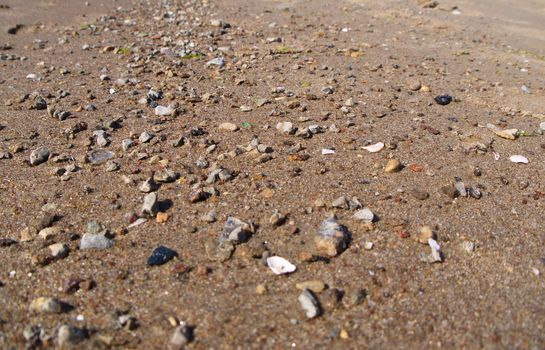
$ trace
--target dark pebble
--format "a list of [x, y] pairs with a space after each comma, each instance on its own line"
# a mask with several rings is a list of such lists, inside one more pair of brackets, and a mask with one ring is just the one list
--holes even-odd
[[439, 95], [434, 98], [437, 104], [442, 105], [447, 105], [452, 102], [452, 97], [449, 95]]
[[160, 265], [164, 264], [172, 259], [178, 255], [175, 251], [163, 246], [160, 246], [155, 249], [149, 257], [147, 261], [147, 265], [152, 266]]

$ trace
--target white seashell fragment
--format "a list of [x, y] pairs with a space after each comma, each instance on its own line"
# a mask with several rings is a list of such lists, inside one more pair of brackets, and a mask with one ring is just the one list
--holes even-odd
[[527, 158], [521, 155], [513, 155], [509, 158], [511, 162], [518, 163], [522, 163], [527, 164], [529, 162]]
[[128, 226], [128, 228], [132, 228], [140, 225], [148, 221], [144, 218], [140, 218], [136, 220]]
[[296, 270], [296, 266], [291, 263], [287, 260], [281, 257], [277, 256], [273, 256], [268, 258], [267, 259], [267, 264], [270, 269], [277, 275], [286, 274], [293, 272]]
[[378, 152], [384, 148], [384, 143], [380, 142], [377, 143], [372, 145], [362, 147], [362, 149], [364, 149], [371, 153], [374, 153]]
[[336, 150], [329, 149], [322, 149], [322, 155], [328, 155], [337, 153], [334, 151]]

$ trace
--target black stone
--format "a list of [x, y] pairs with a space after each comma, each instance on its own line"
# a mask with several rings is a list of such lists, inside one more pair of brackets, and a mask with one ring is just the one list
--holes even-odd
[[452, 102], [452, 96], [448, 95], [439, 95], [434, 98], [437, 104], [442, 105], [447, 105]]
[[177, 252], [168, 248], [163, 246], [158, 246], [160, 247], [155, 248], [151, 255], [149, 257], [147, 261], [147, 265], [152, 266], [160, 265], [164, 264], [172, 259], [178, 255]]

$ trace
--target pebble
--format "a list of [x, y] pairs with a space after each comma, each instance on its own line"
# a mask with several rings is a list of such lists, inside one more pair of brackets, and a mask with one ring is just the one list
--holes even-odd
[[114, 241], [108, 238], [101, 234], [95, 234], [87, 233], [83, 235], [80, 244], [80, 250], [91, 249], [97, 249], [101, 250], [110, 248], [114, 245]]
[[220, 243], [214, 240], [208, 240], [205, 244], [205, 251], [209, 260], [219, 262], [224, 262], [230, 259], [235, 248], [233, 242], [227, 241]]
[[420, 81], [416, 80], [412, 80], [409, 84], [408, 86], [411, 91], [416, 91], [420, 90], [422, 85], [421, 85]]
[[41, 164], [45, 162], [49, 159], [50, 153], [49, 149], [46, 147], [41, 147], [32, 151], [30, 157], [30, 164], [34, 166]]
[[39, 231], [38, 235], [44, 240], [48, 240], [54, 237], [60, 233], [61, 231], [62, 230], [58, 227], [47, 227]]
[[437, 104], [442, 105], [447, 105], [451, 103], [452, 101], [452, 96], [448, 95], [439, 95], [434, 98], [434, 99]]
[[88, 338], [88, 330], [69, 325], [62, 325], [59, 329], [57, 335], [57, 340], [60, 348], [64, 348], [68, 346], [77, 344]]
[[541, 122], [539, 126], [539, 128], [541, 131], [545, 131], [545, 121], [543, 122]]
[[33, 300], [32, 301], [29, 308], [31, 312], [42, 313], [62, 313], [66, 308], [66, 304], [62, 302], [55, 298], [44, 297], [40, 297]]
[[152, 254], [148, 257], [147, 261], [147, 265], [150, 266], [155, 266], [164, 264], [169, 261], [171, 260], [178, 255], [177, 252], [164, 246], [159, 246], [153, 250]]
[[319, 293], [323, 291], [326, 287], [325, 283], [319, 280], [311, 280], [302, 282], [296, 284], [295, 287], [300, 290], [304, 290], [307, 289], [315, 293]]
[[280, 132], [284, 133], [291, 134], [295, 133], [296, 130], [291, 122], [280, 122], [276, 125], [276, 129]]
[[341, 196], [334, 200], [331, 205], [334, 208], [345, 209], [349, 209], [349, 201], [346, 196]]
[[126, 139], [122, 140], [122, 149], [125, 153], [126, 152], [134, 145], [134, 141], [131, 139]]
[[335, 217], [329, 217], [322, 222], [318, 230], [318, 234], [315, 238], [316, 247], [319, 253], [332, 257], [336, 256], [347, 248], [350, 240], [350, 234], [346, 228], [338, 223]]
[[194, 337], [194, 333], [193, 328], [186, 325], [182, 325], [177, 327], [174, 332], [170, 339], [170, 346], [180, 349], [189, 343], [193, 341]]
[[403, 167], [400, 161], [395, 159], [389, 159], [384, 169], [385, 172], [388, 173], [395, 173], [401, 171], [402, 167]]
[[146, 143], [153, 139], [154, 138], [154, 134], [148, 131], [145, 131], [141, 133], [139, 137], [139, 141], [142, 143]]
[[68, 256], [69, 252], [69, 248], [67, 244], [61, 243], [56, 243], [49, 246], [48, 247], [50, 251], [53, 258], [58, 259], [62, 259]]
[[162, 170], [155, 173], [153, 177], [153, 179], [157, 182], [164, 183], [168, 183], [173, 182], [179, 177], [179, 173], [169, 169], [165, 169], [167, 170]]
[[245, 222], [235, 217], [228, 217], [228, 218], [221, 233], [220, 234], [219, 239], [220, 243], [230, 241], [236, 244], [242, 243], [247, 241], [254, 232], [255, 229], [253, 225]]
[[200, 218], [201, 221], [208, 223], [212, 223], [216, 221], [217, 219], [217, 215], [215, 210], [211, 210], [206, 214], [202, 215]]
[[236, 132], [235, 131], [239, 130], [239, 128], [236, 124], [227, 122], [223, 123], [221, 123], [218, 128], [219, 128], [220, 131]]
[[36, 96], [34, 101], [34, 105], [37, 110], [46, 110], [47, 108], [47, 103], [43, 97], [38, 95], [39, 96]]
[[359, 210], [354, 214], [352, 218], [356, 220], [366, 221], [367, 222], [371, 222], [374, 220], [375, 216], [373, 212], [368, 208], [364, 208], [364, 209]]
[[154, 111], [156, 116], [170, 116], [174, 114], [175, 113], [175, 109], [170, 106], [163, 106], [159, 105], [155, 107]]
[[306, 289], [299, 295], [298, 300], [301, 306], [305, 312], [307, 318], [311, 319], [319, 316], [321, 312], [321, 308], [319, 303], [317, 299], [314, 295], [309, 289]]
[[144, 193], [148, 193], [156, 191], [159, 187], [159, 186], [152, 177], [150, 177], [147, 179], [140, 185], [139, 190]]
[[148, 194], [144, 197], [144, 202], [141, 210], [142, 214], [146, 214], [151, 216], [155, 216], [157, 214], [158, 210], [158, 194], [157, 192], [153, 192]]

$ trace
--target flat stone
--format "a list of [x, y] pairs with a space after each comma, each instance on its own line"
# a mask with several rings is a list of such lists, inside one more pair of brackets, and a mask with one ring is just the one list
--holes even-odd
[[291, 134], [295, 133], [296, 130], [291, 122], [281, 122], [276, 125], [276, 128], [279, 132]]
[[220, 234], [219, 239], [220, 243], [230, 241], [236, 244], [242, 243], [247, 241], [252, 234], [254, 233], [255, 229], [252, 224], [247, 223], [235, 217], [228, 217], [228, 218], [221, 233]]
[[97, 249], [101, 250], [105, 249], [110, 248], [114, 245], [114, 241], [108, 238], [101, 234], [95, 234], [87, 233], [83, 235], [80, 244], [80, 250], [91, 249]]
[[153, 139], [154, 135], [153, 133], [148, 131], [145, 131], [141, 133], [139, 137], [139, 141], [142, 143], [146, 143]]

